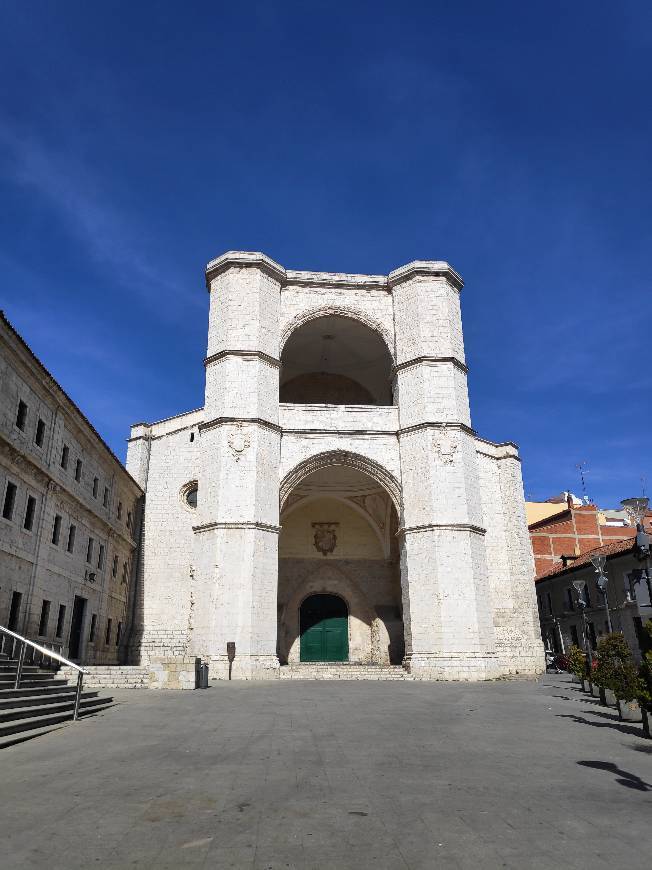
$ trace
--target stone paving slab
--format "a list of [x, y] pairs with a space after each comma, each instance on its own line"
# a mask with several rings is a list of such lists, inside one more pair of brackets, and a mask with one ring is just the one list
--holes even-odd
[[406, 682], [337, 682], [213, 683], [208, 691], [112, 691], [119, 704], [96, 717], [0, 752], [2, 869], [73, 870], [80, 868], [247, 868], [251, 870], [330, 870], [468, 868], [648, 868], [652, 838], [652, 742], [640, 737], [640, 725], [626, 725], [563, 675], [528, 681], [469, 684]]

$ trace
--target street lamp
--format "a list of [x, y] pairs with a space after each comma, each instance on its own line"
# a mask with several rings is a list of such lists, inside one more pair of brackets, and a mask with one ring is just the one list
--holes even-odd
[[604, 598], [607, 620], [608, 630], [611, 635], [612, 631], [612, 626], [608, 602], [608, 577], [605, 572], [606, 556], [599, 554], [590, 555], [590, 560], [594, 567], [598, 576], [596, 579], [596, 583]]
[[637, 530], [635, 541], [635, 555], [638, 560], [645, 563], [643, 570], [646, 581], [650, 603], [652, 606], [652, 585], [650, 575], [650, 536], [645, 532], [643, 521], [648, 509], [649, 501], [647, 497], [623, 499], [621, 502], [627, 514], [630, 525], [635, 525]]
[[589, 638], [588, 625], [586, 614], [587, 603], [584, 597], [584, 589], [585, 585], [583, 581], [579, 580], [574, 580], [572, 584], [575, 589], [577, 597], [577, 602], [582, 614], [585, 652], [586, 656], [587, 677], [590, 687], [592, 684], [592, 671], [593, 663], [592, 652]]

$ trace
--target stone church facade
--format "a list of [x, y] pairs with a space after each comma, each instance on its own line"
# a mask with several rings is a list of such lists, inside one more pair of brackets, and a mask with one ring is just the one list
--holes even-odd
[[208, 263], [206, 275], [210, 304], [204, 407], [155, 423], [132, 426], [126, 467], [145, 492], [133, 652], [143, 664], [155, 658], [199, 656], [209, 661], [212, 678], [228, 675], [227, 642], [235, 642], [234, 678], [274, 678], [287, 663], [333, 661], [401, 665], [416, 678], [477, 680], [542, 670], [542, 653], [533, 583], [533, 561], [526, 522], [518, 449], [511, 443], [496, 444], [479, 438], [471, 427], [460, 308], [461, 278], [445, 261], [415, 261], [385, 276], [289, 271], [261, 253], [229, 252]]

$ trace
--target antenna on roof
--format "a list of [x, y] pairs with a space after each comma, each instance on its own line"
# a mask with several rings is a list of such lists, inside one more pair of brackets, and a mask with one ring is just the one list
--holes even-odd
[[646, 487], [647, 479], [645, 475], [642, 475], [640, 479], [641, 481], [642, 496], [646, 498]]
[[586, 469], [587, 461], [582, 461], [576, 465], [580, 475], [582, 494], [582, 500], [585, 505], [592, 503], [587, 493], [585, 475], [588, 471]]

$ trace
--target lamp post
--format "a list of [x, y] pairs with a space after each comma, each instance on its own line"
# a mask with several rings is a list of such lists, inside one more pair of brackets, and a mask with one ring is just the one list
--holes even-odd
[[584, 597], [584, 582], [580, 580], [576, 580], [572, 582], [577, 596], [577, 602], [582, 614], [585, 652], [586, 656], [587, 678], [590, 689], [592, 688], [592, 673], [593, 663], [592, 652], [589, 638], [588, 625], [586, 614], [587, 603]]
[[647, 586], [650, 605], [652, 605], [652, 584], [650, 574], [650, 536], [645, 532], [644, 528], [643, 521], [648, 509], [649, 501], [648, 497], [641, 497], [637, 498], [631, 498], [622, 500], [621, 502], [627, 514], [630, 525], [635, 525], [637, 530], [635, 541], [636, 547], [635, 553], [638, 560], [645, 563], [643, 570]]
[[607, 618], [608, 632], [612, 634], [612, 625], [608, 602], [608, 577], [605, 572], [606, 556], [597, 554], [593, 554], [590, 559], [598, 575], [596, 582], [598, 588], [603, 595], [604, 599]]

